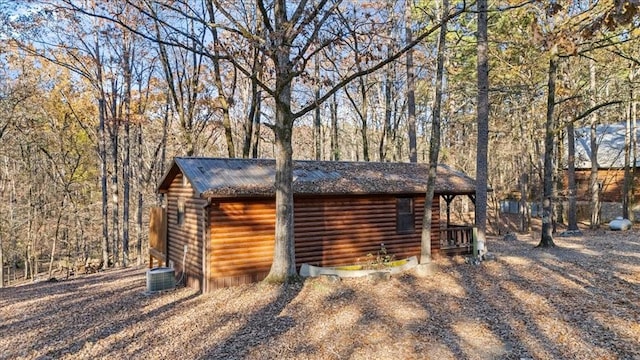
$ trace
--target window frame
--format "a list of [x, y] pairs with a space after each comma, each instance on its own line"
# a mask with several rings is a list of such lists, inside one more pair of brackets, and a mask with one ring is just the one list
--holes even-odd
[[416, 228], [415, 213], [415, 201], [414, 197], [405, 196], [401, 197], [396, 197], [396, 234], [409, 234], [414, 233]]
[[183, 226], [185, 222], [186, 205], [186, 201], [183, 197], [179, 197], [178, 199], [177, 197], [176, 212], [176, 224], [180, 226]]

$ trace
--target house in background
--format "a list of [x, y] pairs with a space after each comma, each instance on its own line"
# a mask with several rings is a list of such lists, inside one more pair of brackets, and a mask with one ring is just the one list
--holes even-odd
[[[268, 274], [272, 262], [275, 231], [275, 161], [260, 159], [176, 158], [157, 189], [165, 195], [165, 210], [152, 210], [152, 215], [164, 220], [165, 228], [156, 232], [167, 236], [162, 241], [154, 242], [150, 253], [174, 266], [177, 273], [183, 274], [188, 285], [199, 288], [204, 292], [217, 288], [262, 280]], [[422, 221], [429, 165], [409, 163], [294, 161], [293, 169], [295, 256], [298, 269], [303, 262], [318, 266], [351, 264], [380, 249], [381, 243], [398, 259], [419, 254]], [[475, 195], [475, 180], [442, 164], [438, 167], [434, 201], [431, 205], [433, 212], [431, 245], [433, 256], [470, 253], [472, 248], [472, 226], [454, 226], [440, 221], [440, 196], [449, 203], [457, 195], [471, 196]]]
[[[618, 203], [622, 202], [625, 160], [625, 144], [626, 124], [620, 123], [597, 125], [596, 130], [598, 149], [597, 153], [598, 173], [598, 180], [601, 190], [601, 201]], [[591, 163], [590, 159], [592, 152], [590, 141], [590, 127], [575, 129], [575, 169], [578, 201], [590, 201], [590, 181]], [[640, 182], [636, 176], [634, 187], [639, 194]], [[640, 157], [635, 164], [630, 165], [636, 169], [640, 167]], [[640, 131], [636, 129], [636, 135], [640, 140]], [[565, 190], [567, 187], [567, 177], [565, 172]]]

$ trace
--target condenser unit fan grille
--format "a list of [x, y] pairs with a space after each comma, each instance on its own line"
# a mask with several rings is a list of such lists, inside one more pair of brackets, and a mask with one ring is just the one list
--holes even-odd
[[175, 288], [175, 273], [174, 269], [170, 268], [155, 268], [147, 271], [147, 291], [152, 292], [172, 289]]

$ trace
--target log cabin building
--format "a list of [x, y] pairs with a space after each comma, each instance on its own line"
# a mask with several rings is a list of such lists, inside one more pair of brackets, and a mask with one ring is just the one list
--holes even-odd
[[[627, 129], [625, 122], [602, 124], [596, 126], [595, 131], [596, 135], [597, 151], [598, 182], [600, 191], [600, 199], [604, 202], [621, 203], [623, 196], [625, 165], [625, 140]], [[574, 159], [577, 192], [576, 194], [577, 200], [586, 202], [590, 200], [590, 178], [592, 165], [590, 160], [592, 153], [590, 138], [590, 128], [580, 128], [575, 130], [575, 161]], [[640, 177], [635, 176], [633, 187], [636, 194], [640, 193]], [[640, 157], [634, 165], [632, 157], [629, 164], [637, 175], [640, 167]], [[564, 188], [568, 189], [568, 169], [564, 170]], [[636, 129], [636, 136], [640, 136], [640, 129]]]
[[[154, 258], [174, 267], [187, 284], [206, 292], [212, 289], [262, 280], [268, 274], [272, 261], [275, 230], [275, 160], [181, 157], [175, 158], [157, 190], [164, 195], [165, 207], [151, 211], [156, 224], [162, 224], [155, 234], [162, 238], [150, 242], [151, 265]], [[419, 254], [421, 230], [428, 171], [427, 164], [402, 163], [294, 161], [293, 169], [295, 256], [298, 269], [303, 262], [318, 266], [352, 264], [379, 250], [382, 243], [390, 254], [399, 259]], [[453, 226], [440, 220], [440, 197], [449, 204], [454, 197], [460, 195], [473, 197], [475, 193], [475, 180], [444, 165], [439, 165], [435, 190], [431, 244], [433, 256], [471, 253], [473, 226]]]

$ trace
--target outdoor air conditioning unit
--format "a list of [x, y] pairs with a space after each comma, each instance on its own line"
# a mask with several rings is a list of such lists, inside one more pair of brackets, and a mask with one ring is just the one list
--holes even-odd
[[147, 292], [153, 292], [172, 289], [175, 288], [175, 270], [171, 268], [162, 267], [158, 268], [154, 268], [147, 271]]

